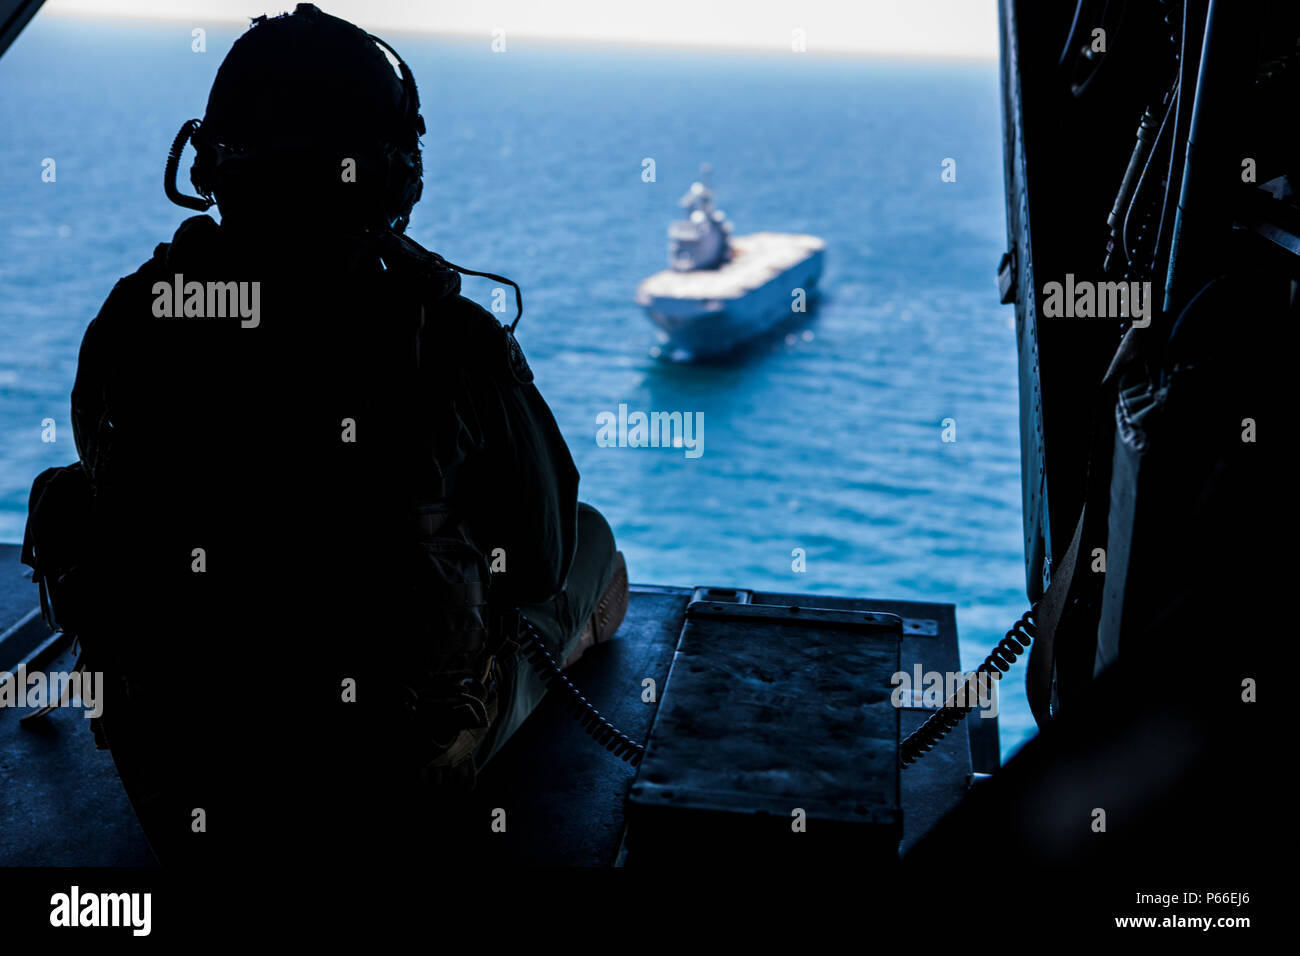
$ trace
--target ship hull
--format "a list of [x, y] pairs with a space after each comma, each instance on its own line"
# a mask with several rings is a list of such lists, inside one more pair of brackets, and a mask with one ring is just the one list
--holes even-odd
[[688, 273], [661, 272], [643, 282], [636, 297], [658, 329], [661, 354], [677, 362], [727, 355], [785, 321], [814, 299], [824, 262], [824, 243], [812, 236], [760, 234], [735, 240], [736, 258], [719, 269]]

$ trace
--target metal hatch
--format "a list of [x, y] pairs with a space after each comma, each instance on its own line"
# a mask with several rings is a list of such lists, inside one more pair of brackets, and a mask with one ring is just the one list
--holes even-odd
[[[895, 858], [901, 831], [898, 760], [899, 712], [890, 702], [890, 677], [898, 671], [903, 622], [897, 615], [821, 608], [697, 601], [690, 605], [646, 751], [628, 802], [628, 865], [702, 857], [716, 860], [814, 858], [826, 851]], [[797, 811], [803, 812], [804, 832], [795, 829]]]

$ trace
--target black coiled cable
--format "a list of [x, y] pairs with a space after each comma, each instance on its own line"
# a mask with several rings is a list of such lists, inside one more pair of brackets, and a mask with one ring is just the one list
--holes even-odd
[[579, 721], [586, 733], [616, 756], [635, 767], [639, 765], [644, 755], [644, 747], [623, 734], [601, 714], [597, 708], [588, 701], [562, 671], [533, 624], [521, 616], [523, 642], [522, 650], [549, 690], [557, 687], [563, 690], [566, 709]]
[[958, 689], [942, 708], [935, 713], [919, 728], [905, 739], [900, 746], [900, 768], [909, 766], [931, 749], [969, 714], [973, 708], [982, 674], [998, 680], [1030, 645], [1036, 634], [1035, 614], [1038, 609], [1036, 605], [1021, 616], [975, 672], [968, 676], [964, 685]]
[[186, 144], [201, 125], [201, 120], [191, 119], [182, 125], [169, 150], [164, 172], [164, 186], [167, 197], [175, 204], [202, 212], [216, 203], [209, 197], [200, 198], [186, 195], [180, 192], [176, 185], [176, 179], [180, 158]]

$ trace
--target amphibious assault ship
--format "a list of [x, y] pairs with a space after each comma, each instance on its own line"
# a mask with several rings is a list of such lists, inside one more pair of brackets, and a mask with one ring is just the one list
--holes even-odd
[[707, 186], [708, 166], [679, 202], [686, 209], [686, 217], [669, 224], [668, 268], [646, 279], [639, 285], [635, 300], [645, 308], [658, 329], [660, 343], [656, 352], [676, 362], [720, 356], [737, 349], [808, 306], [815, 298], [824, 260], [825, 242], [812, 235], [763, 232], [732, 238], [732, 226], [722, 210], [715, 208], [715, 193]]

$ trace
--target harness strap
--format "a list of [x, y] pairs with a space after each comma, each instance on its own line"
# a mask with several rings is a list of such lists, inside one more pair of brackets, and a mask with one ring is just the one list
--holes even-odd
[[1054, 570], [1051, 583], [1036, 609], [1035, 620], [1037, 631], [1030, 652], [1026, 673], [1026, 695], [1035, 720], [1040, 728], [1045, 726], [1050, 716], [1052, 692], [1055, 669], [1054, 638], [1064, 612], [1076, 569], [1079, 548], [1086, 517], [1086, 504], [1076, 526], [1070, 545], [1061, 561]]

